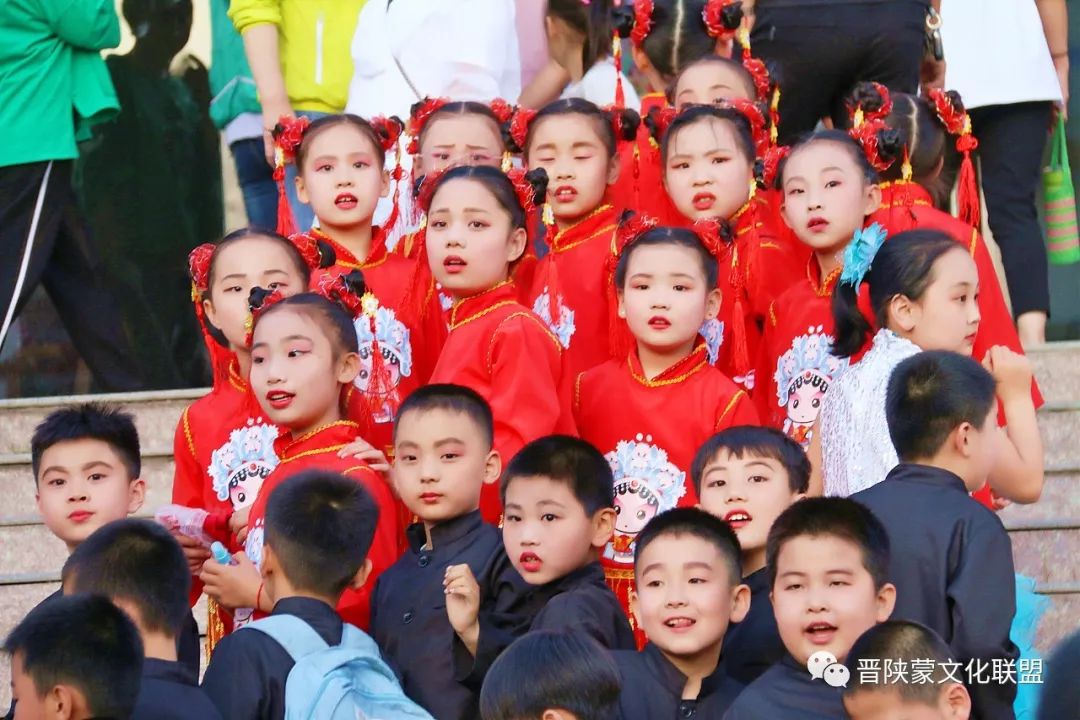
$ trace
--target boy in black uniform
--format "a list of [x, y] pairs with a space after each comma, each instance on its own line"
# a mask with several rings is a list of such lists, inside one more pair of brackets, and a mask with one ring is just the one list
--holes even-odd
[[[844, 706], [851, 720], [873, 720], [890, 717], [930, 720], [970, 720], [972, 706], [970, 696], [963, 682], [957, 679], [959, 663], [955, 662], [947, 645], [934, 631], [920, 624], [907, 621], [890, 620], [867, 631], [853, 646], [846, 663], [850, 676], [843, 693]], [[904, 667], [904, 673], [895, 672], [898, 667]]]
[[395, 421], [393, 477], [398, 497], [419, 520], [406, 530], [409, 548], [403, 556], [380, 576], [372, 597], [371, 632], [388, 663], [399, 673], [405, 693], [437, 718], [471, 720], [476, 717], [480, 676], [466, 680], [455, 676], [453, 658], [455, 632], [451, 623], [462, 603], [446, 592], [467, 574], [475, 581], [480, 612], [488, 622], [504, 630], [508, 643], [524, 620], [513, 616], [513, 608], [529, 589], [507, 559], [498, 528], [484, 522], [478, 509], [482, 485], [497, 482], [501, 471], [500, 457], [493, 449], [493, 418], [487, 402], [470, 388], [436, 384], [417, 389], [402, 403]]
[[743, 684], [749, 684], [782, 658], [784, 653], [770, 599], [770, 586], [765, 557], [768, 532], [778, 516], [795, 502], [804, 498], [808, 488], [810, 467], [806, 454], [795, 441], [773, 428], [740, 426], [727, 429], [713, 436], [699, 449], [691, 466], [691, 474], [699, 500], [699, 507], [728, 523], [738, 538], [741, 551], [743, 581], [751, 590], [750, 610], [742, 621], [730, 624], [724, 639], [724, 665], [729, 675]]
[[71, 720], [90, 720], [95, 717], [128, 720], [135, 705], [143, 659], [142, 643], [132, 621], [106, 598], [88, 595], [58, 597], [35, 608], [7, 637], [2, 650], [12, 658], [12, 688], [20, 718], [67, 718]]
[[890, 434], [901, 462], [882, 482], [851, 497], [873, 510], [886, 527], [893, 551], [888, 576], [898, 589], [894, 617], [922, 623], [941, 635], [966, 670], [985, 667], [980, 680], [973, 675], [970, 681], [975, 716], [985, 719], [1012, 718], [1017, 683], [995, 681], [990, 670], [993, 663], [1015, 662], [1020, 653], [1008, 637], [1015, 609], [1015, 582], [1011, 542], [998, 516], [968, 495], [983, 485], [995, 461], [995, 450], [1003, 441], [997, 423], [994, 379], [977, 361], [949, 352], [923, 352], [904, 361], [896, 368], [889, 382], [886, 409]]
[[784, 657], [745, 689], [725, 716], [725, 720], [846, 720], [837, 671], [847, 674], [843, 664], [853, 644], [865, 631], [888, 618], [893, 609], [896, 589], [885, 580], [889, 562], [889, 543], [885, 529], [869, 510], [852, 500], [836, 498], [809, 498], [793, 504], [778, 517], [769, 533], [766, 552], [775, 618], [786, 652]]
[[178, 662], [176, 639], [190, 616], [188, 594], [191, 578], [183, 552], [176, 540], [162, 527], [148, 520], [126, 519], [112, 522], [96, 531], [76, 548], [63, 567], [63, 586], [66, 594], [89, 593], [107, 596], [132, 619], [142, 639], [145, 657], [139, 694], [132, 718], [136, 720], [220, 720], [220, 714], [198, 686], [198, 673]]
[[[378, 520], [379, 508], [367, 491], [353, 479], [309, 469], [287, 479], [273, 491], [267, 506], [262, 569], [264, 592], [274, 601], [272, 615], [294, 615], [310, 625], [329, 646], [341, 644], [344, 624], [335, 607], [346, 587], [362, 588], [372, 566], [367, 556]], [[215, 649], [201, 685], [222, 716], [231, 720], [282, 720], [285, 716], [285, 683], [295, 663], [284, 647], [264, 632], [242, 628], [224, 637]]]
[[750, 603], [750, 589], [741, 583], [740, 550], [734, 532], [723, 520], [696, 508], [677, 508], [654, 517], [638, 535], [635, 552], [635, 594], [630, 598], [635, 618], [650, 640], [641, 653], [622, 651], [614, 654], [623, 681], [618, 710], [621, 720], [649, 720], [667, 718], [721, 718], [744, 686], [727, 675], [722, 658], [722, 646], [729, 623], [744, 619]]
[[[502, 478], [501, 493], [504, 509], [503, 543], [509, 559], [531, 589], [526, 601], [532, 618], [528, 629], [587, 633], [608, 649], [634, 649], [635, 643], [629, 623], [614, 593], [607, 586], [599, 559], [601, 550], [613, 534], [615, 516], [612, 472], [604, 456], [590, 444], [577, 438], [555, 435], [538, 439], [524, 446], [511, 461]], [[478, 605], [475, 581], [463, 574], [447, 585], [448, 607], [460, 601], [463, 606], [452, 621], [460, 643], [468, 654], [457, 651], [455, 661], [460, 672], [476, 674], [487, 669], [495, 659], [500, 642], [504, 643], [505, 635], [485, 622]]]
[[493, 664], [486, 677], [480, 699], [480, 715], [483, 720], [615, 720], [620, 692], [620, 683], [618, 670], [609, 652], [588, 635], [548, 631], [535, 631], [527, 634], [510, 645]]

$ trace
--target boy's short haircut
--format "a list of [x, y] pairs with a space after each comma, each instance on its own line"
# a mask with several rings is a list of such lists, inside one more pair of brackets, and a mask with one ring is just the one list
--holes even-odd
[[770, 587], [775, 584], [777, 572], [776, 563], [781, 550], [786, 543], [800, 537], [831, 537], [851, 542], [860, 549], [864, 566], [873, 579], [875, 588], [879, 589], [887, 583], [890, 547], [887, 532], [878, 518], [867, 508], [856, 501], [844, 498], [808, 498], [790, 506], [777, 518], [769, 532], [766, 544], [766, 557]]
[[63, 574], [65, 588], [74, 593], [91, 593], [129, 602], [137, 608], [144, 631], [177, 637], [189, 616], [188, 594], [191, 584], [191, 574], [180, 545], [165, 528], [149, 520], [129, 518], [108, 523], [94, 532], [75, 549], [64, 565]]
[[144, 650], [138, 631], [129, 617], [104, 597], [84, 594], [53, 599], [33, 609], [7, 637], [2, 650], [12, 655], [20, 654], [23, 672], [30, 677], [40, 698], [57, 685], [67, 685], [78, 689], [85, 697], [89, 714], [94, 717], [127, 718], [132, 714], [139, 692]]
[[791, 493], [807, 493], [811, 469], [809, 460], [805, 452], [798, 443], [777, 429], [755, 426], [735, 426], [715, 434], [698, 449], [691, 466], [691, 475], [696, 493], [700, 496], [702, 479], [705, 468], [723, 449], [735, 458], [758, 457], [776, 460], [787, 474]]
[[899, 458], [906, 461], [933, 458], [942, 447], [952, 431], [966, 421], [980, 429], [995, 406], [995, 381], [989, 372], [973, 359], [955, 353], [943, 351], [926, 351], [913, 356], [901, 362], [893, 372], [888, 384], [886, 403], [886, 417], [891, 438]]
[[61, 442], [85, 439], [93, 439], [107, 443], [120, 458], [132, 480], [140, 477], [141, 469], [139, 436], [131, 414], [100, 403], [85, 403], [59, 409], [49, 414], [35, 429], [31, 441], [31, 461], [36, 483], [38, 479], [42, 454], [52, 446]]
[[732, 587], [740, 583], [742, 576], [741, 546], [735, 533], [728, 523], [710, 513], [697, 508], [686, 507], [674, 509], [658, 514], [649, 521], [637, 536], [634, 558], [635, 571], [646, 548], [658, 538], [688, 535], [702, 539], [714, 545], [726, 561]]
[[480, 696], [480, 712], [483, 720], [540, 720], [545, 710], [560, 709], [571, 713], [579, 720], [615, 720], [621, 687], [618, 668], [608, 651], [590, 636], [580, 633], [573, 634], [547, 631], [529, 632], [514, 642], [495, 660], [485, 678]]
[[288, 478], [273, 490], [267, 504], [265, 523], [265, 544], [271, 547], [285, 576], [295, 588], [328, 597], [336, 597], [346, 589], [364, 563], [372, 544], [379, 517], [379, 508], [372, 496], [356, 481], [335, 473], [317, 470], [307, 470]]
[[566, 484], [579, 502], [583, 505], [587, 515], [591, 516], [601, 509], [613, 508], [615, 504], [613, 473], [607, 460], [593, 445], [579, 438], [561, 435], [551, 435], [533, 441], [524, 446], [510, 461], [503, 475], [501, 486], [501, 500], [505, 506], [507, 489], [512, 481], [518, 478], [543, 477]]
[[479, 428], [484, 439], [489, 447], [493, 445], [494, 431], [494, 422], [490, 406], [484, 398], [470, 388], [453, 384], [431, 384], [417, 389], [407, 396], [398, 409], [394, 427], [394, 436], [396, 440], [398, 426], [405, 415], [411, 412], [424, 412], [440, 410], [464, 415]]
[[[848, 697], [860, 691], [897, 690], [901, 699], [935, 706], [942, 685], [950, 676], [944, 664], [955, 662], [949, 647], [941, 637], [930, 628], [915, 622], [900, 620], [890, 620], [870, 628], [855, 642], [847, 657], [850, 678], [843, 694]], [[926, 672], [925, 682], [909, 682], [906, 678], [891, 682], [881, 671], [887, 662], [897, 667], [917, 667], [920, 661], [934, 666]], [[865, 675], [867, 682], [863, 682], [864, 672], [860, 672], [860, 666], [878, 669], [877, 678], [870, 674]]]

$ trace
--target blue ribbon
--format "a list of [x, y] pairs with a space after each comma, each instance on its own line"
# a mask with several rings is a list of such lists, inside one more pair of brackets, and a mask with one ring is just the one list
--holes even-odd
[[880, 224], [874, 223], [867, 227], [856, 231], [853, 238], [844, 251], [843, 258], [843, 267], [839, 283], [853, 286], [857, 291], [869, 270], [876, 255], [887, 238], [887, 232]]

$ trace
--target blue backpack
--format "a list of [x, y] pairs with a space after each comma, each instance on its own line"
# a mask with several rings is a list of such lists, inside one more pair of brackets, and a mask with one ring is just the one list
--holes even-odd
[[295, 663], [287, 678], [285, 690], [285, 720], [433, 720], [430, 714], [406, 697], [396, 677], [381, 657], [378, 647], [370, 636], [349, 623], [344, 625], [341, 645], [329, 646], [312, 627], [298, 617], [278, 614], [248, 624], [247, 629], [261, 631], [275, 640], [289, 653]]

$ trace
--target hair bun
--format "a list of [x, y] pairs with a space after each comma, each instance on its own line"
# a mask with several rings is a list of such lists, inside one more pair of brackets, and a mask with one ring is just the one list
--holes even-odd
[[362, 271], [358, 269], [354, 269], [341, 277], [342, 284], [347, 291], [358, 297], [364, 295], [367, 291], [366, 280]]
[[539, 206], [543, 204], [546, 197], [549, 180], [548, 172], [543, 168], [534, 168], [525, 173], [525, 179], [532, 188], [533, 194], [532, 202], [535, 206]]
[[631, 108], [622, 108], [611, 106], [605, 109], [611, 122], [616, 142], [630, 142], [636, 139], [637, 133], [642, 121], [638, 112]]
[[904, 140], [903, 135], [899, 130], [892, 128], [884, 127], [877, 132], [878, 144], [878, 155], [884, 163], [890, 165], [902, 156], [904, 149]]
[[619, 38], [624, 39], [629, 38], [634, 27], [634, 11], [632, 3], [625, 3], [611, 9], [611, 15], [612, 27]]
[[255, 286], [250, 289], [248, 300], [248, 304], [249, 310], [253, 312], [260, 309], [265, 305], [267, 300], [274, 292], [270, 290], [259, 286]]

